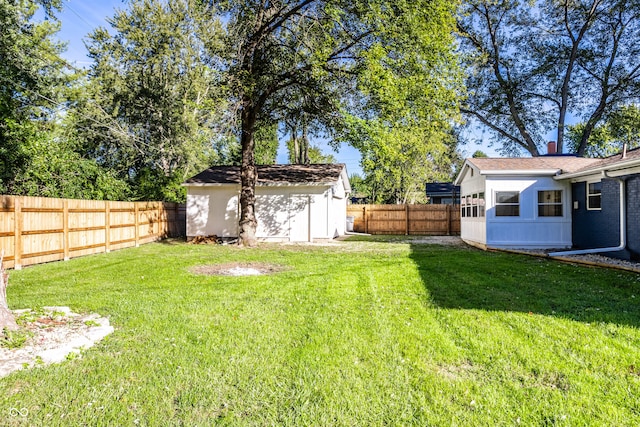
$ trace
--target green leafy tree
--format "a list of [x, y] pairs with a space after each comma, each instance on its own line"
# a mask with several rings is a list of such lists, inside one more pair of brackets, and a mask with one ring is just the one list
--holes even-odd
[[[59, 28], [59, 24], [54, 18], [53, 14], [60, 5], [60, 1], [18, 1], [0, 0], [0, 103], [0, 193], [17, 193], [17, 176], [29, 168], [31, 160], [31, 150], [26, 147], [33, 139], [39, 139], [51, 129], [62, 89], [70, 78], [64, 71], [65, 63], [60, 57], [63, 46], [55, 41], [53, 37]], [[51, 19], [36, 22], [33, 16], [40, 8], [44, 8], [45, 12]]]
[[583, 120], [578, 143], [573, 148], [578, 155], [584, 155], [591, 135], [598, 124], [617, 106], [638, 98], [640, 94], [640, 45], [636, 42], [640, 31], [640, 7], [639, 3], [620, 0], [538, 1], [525, 2], [510, 0], [471, 0], [463, 3], [459, 17], [459, 25], [468, 74], [467, 85], [470, 94], [462, 111], [471, 122], [478, 123], [490, 129], [505, 154], [529, 153], [537, 157], [546, 140], [544, 135], [555, 129], [558, 151], [563, 152], [567, 117], [570, 113]]
[[[451, 70], [452, 47], [451, 38], [453, 3], [446, 1], [431, 1], [403, 2], [379, 0], [365, 2], [333, 0], [268, 1], [228, 1], [225, 8], [230, 18], [228, 28], [231, 55], [230, 84], [236, 94], [240, 119], [242, 157], [241, 162], [240, 243], [249, 246], [256, 245], [255, 188], [256, 179], [255, 158], [255, 124], [266, 116], [283, 120], [298, 117], [305, 123], [332, 130], [336, 141], [360, 142], [352, 128], [381, 129], [387, 131], [387, 141], [398, 133], [389, 122], [400, 125], [403, 119], [412, 119], [410, 114], [394, 114], [385, 111], [385, 107], [394, 107], [394, 112], [410, 104], [412, 94], [425, 103], [433, 93], [456, 92], [440, 79]], [[410, 111], [423, 110], [422, 127], [443, 126], [443, 120], [455, 106], [455, 97], [438, 96], [432, 107], [448, 105], [443, 114], [438, 108], [430, 108], [431, 116], [421, 106]], [[377, 83], [368, 78], [386, 78], [385, 89], [390, 88], [401, 91], [376, 90]], [[369, 112], [375, 113], [379, 123], [359, 125], [358, 120], [369, 121]], [[411, 74], [398, 85], [388, 79]], [[418, 46], [420, 54], [414, 55], [407, 48]], [[401, 104], [390, 99], [403, 99]], [[376, 66], [384, 58], [383, 67]], [[431, 54], [428, 48], [437, 48]]]
[[278, 126], [277, 122], [267, 122], [257, 124], [255, 139], [256, 137], [256, 154], [255, 152], [256, 163], [262, 165], [276, 164], [277, 152], [279, 146], [278, 131]]
[[307, 145], [302, 149], [302, 143], [298, 142], [294, 138], [290, 138], [287, 142], [288, 158], [289, 164], [329, 164], [338, 162], [333, 154], [325, 154], [318, 146], [310, 145], [307, 139], [305, 143]]
[[240, 227], [240, 244], [253, 247], [256, 243], [255, 188], [256, 180], [255, 139], [256, 125], [261, 119], [281, 120], [290, 110], [282, 108], [286, 100], [296, 99], [313, 100], [313, 104], [309, 103], [303, 104], [306, 110], [319, 104], [329, 108], [314, 108], [326, 117], [331, 112], [337, 111], [330, 88], [338, 76], [345, 76], [345, 72], [353, 68], [354, 58], [371, 32], [361, 19], [367, 7], [359, 2], [309, 0], [264, 2], [260, 1], [232, 1], [224, 2], [224, 12], [228, 14], [229, 78], [229, 84], [236, 96], [240, 120], [241, 164]]
[[454, 41], [451, 34], [454, 27], [454, 3], [442, 1], [438, 2], [419, 1], [408, 3], [400, 2], [391, 10], [380, 10], [377, 19], [385, 24], [377, 34], [377, 38], [364, 55], [358, 86], [364, 97], [363, 107], [349, 116], [344, 139], [361, 151], [363, 169], [372, 190], [373, 202], [393, 203], [424, 202], [424, 182], [446, 180], [452, 174], [452, 157], [458, 140], [453, 137], [452, 123], [457, 119], [457, 102], [461, 84], [461, 74], [453, 47]]
[[352, 174], [349, 178], [350, 185], [352, 190], [351, 195], [352, 200], [356, 201], [353, 203], [368, 203], [370, 199], [371, 194], [371, 190], [368, 183], [364, 177], [358, 174]]
[[[634, 105], [627, 105], [619, 108], [608, 114], [603, 123], [595, 127], [591, 133], [584, 153], [586, 157], [606, 157], [616, 154], [622, 150], [622, 146], [626, 144], [627, 148], [631, 149], [640, 147], [640, 109]], [[579, 123], [579, 124], [568, 126], [567, 135], [568, 145], [571, 150], [576, 150], [581, 142], [582, 135], [584, 134], [585, 123]]]
[[109, 21], [112, 31], [100, 27], [89, 35], [88, 49], [94, 62], [90, 70], [88, 83], [74, 113], [78, 138], [82, 139], [85, 152], [118, 177], [129, 181], [134, 199], [157, 199], [179, 201], [184, 199], [184, 191], [179, 184], [186, 178], [204, 167], [218, 162], [230, 153], [221, 153], [229, 142], [233, 119], [225, 115], [225, 96], [219, 75], [211, 63], [221, 50], [221, 26], [212, 8], [194, 0], [163, 1], [159, 0], [132, 0], [128, 9], [119, 11]]
[[333, 154], [326, 154], [317, 146], [311, 145], [308, 150], [309, 162], [312, 164], [330, 164], [337, 163], [337, 160]]

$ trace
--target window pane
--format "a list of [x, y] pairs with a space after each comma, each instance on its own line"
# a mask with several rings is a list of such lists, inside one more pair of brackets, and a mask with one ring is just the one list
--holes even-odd
[[495, 209], [496, 215], [497, 216], [519, 216], [519, 205], [496, 205]]
[[589, 183], [588, 186], [588, 191], [590, 195], [593, 194], [597, 194], [601, 193], [602, 186], [602, 182], [601, 181], [599, 182]]
[[496, 203], [519, 203], [519, 192], [496, 192]]
[[589, 196], [588, 199], [588, 208], [591, 209], [601, 209], [601, 198], [600, 194], [595, 196]]
[[539, 205], [538, 208], [538, 216], [545, 216], [550, 217], [548, 216], [554, 217], [563, 216], [562, 211], [562, 205], [560, 204], [555, 204], [550, 205]]
[[562, 203], [562, 190], [549, 190], [547, 191], [538, 191], [538, 203]]

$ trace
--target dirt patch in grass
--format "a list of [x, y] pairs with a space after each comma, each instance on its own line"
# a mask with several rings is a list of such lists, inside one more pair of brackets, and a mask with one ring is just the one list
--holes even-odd
[[242, 263], [232, 262], [234, 263], [229, 263], [213, 265], [205, 265], [193, 267], [190, 271], [195, 274], [202, 275], [242, 276], [250, 276], [271, 274], [286, 270], [286, 268], [282, 266], [273, 264], [256, 262]]

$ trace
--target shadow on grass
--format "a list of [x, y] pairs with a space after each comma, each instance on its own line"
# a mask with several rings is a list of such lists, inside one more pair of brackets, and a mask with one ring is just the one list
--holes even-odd
[[602, 268], [578, 266], [545, 259], [512, 254], [486, 252], [471, 248], [452, 248], [413, 244], [411, 248], [411, 257], [417, 267], [432, 304], [443, 308], [532, 313], [561, 317], [583, 322], [604, 322], [640, 326], [640, 274]]

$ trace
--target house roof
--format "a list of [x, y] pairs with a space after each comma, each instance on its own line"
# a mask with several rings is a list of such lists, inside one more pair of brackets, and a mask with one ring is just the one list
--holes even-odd
[[426, 195], [439, 195], [441, 194], [448, 195], [455, 191], [459, 194], [460, 188], [459, 186], [455, 186], [451, 183], [433, 182], [431, 183], [426, 183]]
[[[349, 192], [350, 190], [345, 164], [312, 164], [308, 165], [257, 165], [257, 185], [288, 185], [295, 184], [318, 185], [322, 184], [331, 185], [337, 182], [342, 176], [345, 181], [345, 186]], [[213, 166], [186, 180], [184, 184], [188, 186], [193, 185], [241, 184], [239, 166]]]
[[565, 179], [589, 175], [603, 171], [609, 171], [632, 168], [640, 166], [640, 147], [632, 150], [627, 150], [624, 156], [622, 152], [602, 159], [593, 159], [596, 161], [589, 165], [573, 171], [566, 171], [558, 178]]
[[632, 173], [640, 173], [640, 148], [630, 150], [604, 158], [585, 158], [566, 155], [557, 155], [526, 158], [470, 158], [465, 160], [465, 164], [456, 180], [456, 184], [460, 183], [470, 167], [477, 169], [483, 175], [553, 175], [556, 180], [582, 178], [610, 171], [615, 176], [619, 176]]
[[553, 176], [565, 173], [573, 172], [597, 163], [599, 159], [586, 158], [562, 155], [553, 155], [549, 156], [530, 157], [514, 158], [467, 158], [454, 184], [459, 185], [470, 168], [478, 170], [481, 175], [506, 175], [515, 176], [532, 175]]
[[518, 158], [471, 158], [466, 160], [473, 165], [483, 173], [490, 171], [537, 171], [555, 170], [561, 173], [568, 172], [573, 172], [592, 165], [598, 161], [598, 159], [586, 158], [571, 156], [539, 156], [541, 157]]

